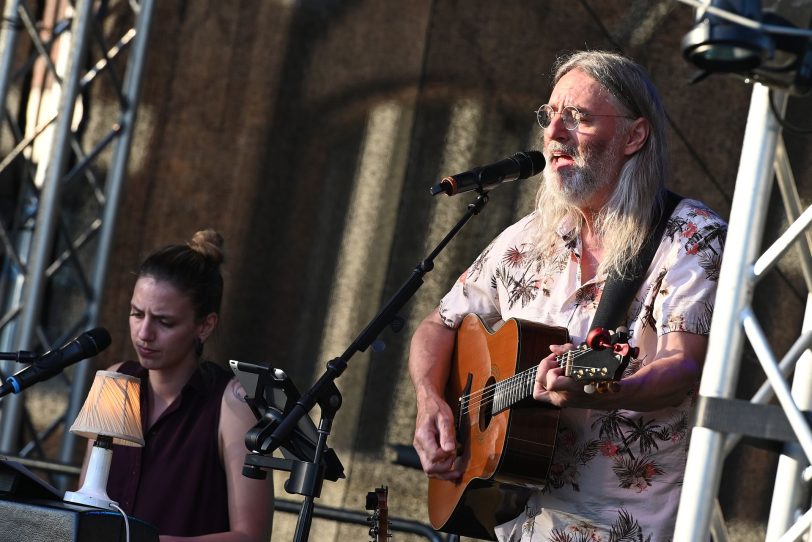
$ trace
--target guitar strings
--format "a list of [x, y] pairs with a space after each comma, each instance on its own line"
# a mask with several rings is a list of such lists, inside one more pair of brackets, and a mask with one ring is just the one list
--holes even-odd
[[[460, 397], [460, 402], [465, 404], [460, 410], [460, 415], [464, 415], [468, 413], [473, 406], [477, 407], [484, 403], [493, 399], [498, 391], [506, 393], [532, 391], [532, 384], [535, 379], [535, 374], [538, 367], [531, 367], [504, 380], [484, 387], [480, 390]], [[583, 350], [572, 350], [555, 358], [561, 368], [567, 362], [594, 351], [591, 349], [585, 349]], [[592, 367], [584, 366], [572, 365], [572, 369], [588, 369]], [[527, 390], [528, 384], [530, 385], [530, 390]], [[532, 379], [527, 378], [532, 375]]]
[[[509, 387], [513, 384], [517, 383], [521, 384], [526, 376], [537, 371], [537, 367], [531, 367], [506, 379], [484, 387], [482, 389], [460, 398], [469, 400], [483, 394], [490, 392], [501, 386]], [[592, 352], [591, 348], [586, 350], [573, 350], [560, 355], [555, 358], [561, 368], [568, 361], [567, 358], [571, 360]], [[586, 366], [573, 366], [573, 368], [590, 368]]]

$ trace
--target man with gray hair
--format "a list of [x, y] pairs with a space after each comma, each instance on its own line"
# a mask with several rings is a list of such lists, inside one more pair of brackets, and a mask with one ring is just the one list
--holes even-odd
[[[479, 256], [415, 331], [411, 344], [409, 366], [418, 402], [414, 444], [430, 482], [429, 505], [452, 494], [460, 497], [443, 529], [503, 541], [671, 541], [687, 452], [688, 421], [704, 359], [726, 226], [722, 219], [698, 200], [671, 198], [664, 187], [669, 175], [666, 146], [666, 117], [656, 89], [643, 68], [627, 58], [610, 52], [584, 51], [561, 57], [555, 67], [551, 99], [537, 110], [546, 162], [535, 211], [506, 229]], [[527, 384], [534, 401], [561, 408], [535, 410], [556, 413], [549, 461], [527, 461], [541, 456], [539, 443], [530, 444], [528, 434], [548, 431], [544, 421], [509, 443], [512, 424], [495, 404], [505, 370], [485, 369], [483, 389], [476, 390], [479, 369], [463, 368], [462, 329], [475, 313], [489, 336], [500, 323], [513, 320], [562, 327], [568, 332], [534, 361]], [[642, 264], [630, 305], [614, 308], [631, 339], [612, 339], [639, 349], [616, 382], [596, 388], [572, 377], [572, 349], [586, 341], [607, 283], [631, 277]], [[503, 483], [491, 467], [505, 468], [508, 446], [519, 446], [518, 463], [529, 463], [536, 489], [517, 505], [515, 496], [528, 494]], [[456, 372], [466, 373], [470, 375], [461, 400], [451, 391]], [[656, 231], [665, 231], [651, 246], [651, 264], [637, 258]], [[489, 484], [470, 483], [475, 478], [491, 479]], [[517, 440], [528, 443], [524, 456]], [[461, 497], [454, 491], [470, 484]]]

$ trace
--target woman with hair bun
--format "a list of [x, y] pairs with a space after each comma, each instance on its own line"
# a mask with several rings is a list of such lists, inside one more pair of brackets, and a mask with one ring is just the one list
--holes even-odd
[[255, 480], [241, 475], [246, 451], [244, 435], [257, 421], [244, 400], [245, 391], [229, 371], [202, 358], [204, 344], [217, 326], [223, 289], [220, 267], [224, 259], [222, 235], [213, 230], [196, 232], [190, 243], [165, 246], [149, 255], [140, 266], [132, 295], [129, 316], [130, 335], [138, 360], [116, 364], [109, 368], [141, 379], [141, 418], [146, 443], [144, 447], [115, 446], [108, 484], [108, 494], [126, 513], [156, 526], [161, 541], [198, 540], [209, 542], [268, 541], [271, 533], [273, 487], [271, 479]]

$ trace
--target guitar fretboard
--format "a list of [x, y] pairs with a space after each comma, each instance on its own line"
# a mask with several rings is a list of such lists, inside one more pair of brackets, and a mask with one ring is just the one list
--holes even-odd
[[503, 381], [496, 383], [492, 408], [492, 416], [510, 408], [517, 403], [532, 396], [533, 389], [535, 378], [536, 368], [532, 368], [521, 372]]
[[[491, 415], [495, 415], [510, 408], [521, 401], [532, 397], [533, 389], [537, 372], [537, 367], [532, 367], [516, 374], [506, 379], [495, 384]], [[574, 355], [585, 350], [571, 350], [555, 358], [560, 368], [571, 364]]]

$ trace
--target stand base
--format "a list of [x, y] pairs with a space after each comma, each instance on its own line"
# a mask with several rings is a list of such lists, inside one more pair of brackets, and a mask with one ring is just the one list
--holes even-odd
[[67, 491], [62, 499], [67, 502], [105, 509], [112, 509], [112, 505], [117, 505], [118, 503], [109, 499], [106, 499], [89, 495], [79, 492]]

